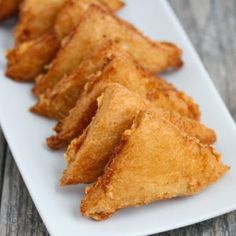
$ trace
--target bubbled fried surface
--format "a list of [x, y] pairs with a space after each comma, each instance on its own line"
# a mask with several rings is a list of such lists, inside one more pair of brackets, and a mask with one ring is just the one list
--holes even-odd
[[169, 68], [178, 68], [182, 65], [181, 54], [181, 50], [174, 45], [169, 43], [155, 42], [143, 36], [136, 28], [124, 21], [111, 14], [111, 12], [103, 9], [96, 5], [91, 5], [78, 26], [62, 48], [60, 50], [55, 58], [52, 62], [51, 67], [45, 75], [40, 76], [34, 89], [34, 93], [38, 96], [47, 89], [52, 87], [66, 75], [70, 74], [81, 61], [99, 47], [104, 39], [115, 40], [125, 50], [131, 53], [134, 58], [145, 68], [148, 70], [158, 72], [163, 71]]
[[110, 84], [105, 88], [103, 93], [98, 99], [98, 109], [91, 122], [80, 137], [73, 140], [69, 146], [65, 155], [68, 162], [68, 165], [61, 180], [61, 184], [64, 185], [80, 183], [86, 183], [95, 181], [102, 173], [105, 166], [108, 161], [111, 154], [116, 145], [118, 144], [122, 134], [125, 130], [131, 127], [134, 118], [140, 109], [144, 109], [145, 105], [145, 100], [118, 84]]
[[[34, 81], [37, 76], [41, 73], [45, 73], [47, 66], [52, 60], [55, 56], [62, 43], [63, 45], [63, 39], [73, 31], [74, 27], [78, 25], [83, 15], [91, 4], [96, 4], [104, 8], [108, 9], [110, 6], [110, 10], [114, 11], [118, 10], [118, 6], [122, 7], [122, 3], [118, 0], [111, 1], [110, 5], [105, 5], [105, 3], [100, 0], [66, 0], [64, 4], [60, 8], [57, 12], [54, 22], [42, 35], [30, 40], [24, 40], [27, 42], [17, 43], [19, 45], [9, 51], [7, 58], [8, 62], [7, 73], [6, 71], [7, 76], [13, 79], [20, 81]], [[37, 7], [36, 3], [33, 7]], [[28, 11], [24, 14], [28, 15]], [[26, 7], [23, 7], [23, 11]], [[26, 51], [25, 48], [29, 48]], [[33, 63], [30, 61], [33, 60]], [[28, 3], [24, 3], [27, 5]]]
[[66, 0], [55, 0], [51, 1], [45, 0], [40, 0], [40, 4], [37, 0], [24, 0], [24, 1], [20, 9], [19, 21], [17, 23], [14, 34], [15, 41], [16, 45], [18, 45], [24, 42], [29, 41], [35, 39], [39, 37], [45, 33], [50, 29], [51, 29], [55, 21], [56, 16], [59, 10]]
[[22, 44], [18, 47], [11, 49], [7, 54], [8, 65], [7, 66], [6, 75], [11, 78], [20, 82], [29, 82], [33, 81], [38, 74], [47, 69], [45, 66], [48, 63], [52, 60], [60, 46], [60, 44], [56, 35], [54, 32], [50, 32], [32, 41], [28, 41]]
[[[49, 147], [56, 149], [64, 146], [70, 143], [71, 140], [81, 134], [83, 130], [90, 122], [91, 116], [95, 114], [96, 108], [96, 100], [103, 90], [105, 86], [110, 83], [118, 83], [124, 86], [133, 92], [138, 94], [142, 97], [147, 99], [158, 108], [164, 108], [178, 112], [182, 115], [192, 118], [197, 119], [199, 118], [199, 109], [196, 103], [195, 103], [186, 95], [182, 96], [183, 93], [179, 91], [162, 79], [154, 77], [142, 69], [128, 54], [118, 50], [105, 66], [100, 73], [98, 73], [89, 79], [81, 92], [75, 105], [66, 117], [60, 121], [56, 128], [57, 134], [48, 139], [48, 143]], [[51, 100], [48, 100], [44, 103], [47, 107]], [[64, 84], [65, 88], [68, 84]]]
[[[88, 126], [78, 138], [73, 139], [68, 148], [65, 155], [68, 163], [68, 165], [61, 180], [61, 184], [64, 185], [94, 182], [102, 173], [104, 168], [107, 163], [114, 148], [120, 140], [121, 135], [126, 129], [130, 128], [133, 120], [135, 116], [139, 111], [152, 106], [147, 100], [143, 99], [136, 94], [131, 92], [124, 87], [118, 84], [110, 84], [105, 88], [103, 93], [98, 100], [98, 108], [94, 117]], [[182, 116], [177, 113], [162, 109], [157, 109], [158, 113], [158, 117], [164, 118], [169, 121], [190, 136], [199, 138], [200, 142], [211, 143], [215, 141], [216, 137], [214, 131], [208, 128], [196, 121]]]
[[152, 110], [141, 113], [136, 119], [131, 129], [124, 132], [122, 141], [105, 169], [104, 174], [100, 177], [96, 183], [86, 189], [85, 196], [81, 203], [81, 212], [84, 216], [92, 218], [96, 220], [104, 220], [120, 209], [133, 206], [138, 206], [150, 203], [154, 201], [167, 199], [175, 197], [192, 195], [201, 191], [224, 175], [229, 168], [222, 163], [220, 159], [220, 155], [210, 146], [201, 144], [197, 139], [189, 137], [178, 128], [165, 119], [159, 118], [158, 113]]

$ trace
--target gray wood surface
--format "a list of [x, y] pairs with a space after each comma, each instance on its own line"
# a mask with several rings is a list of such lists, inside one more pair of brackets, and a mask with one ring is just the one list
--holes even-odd
[[[169, 0], [170, 3], [198, 52], [202, 60], [222, 97], [234, 118], [236, 118], [236, 80], [235, 82], [236, 71], [236, 0]], [[39, 216], [24, 184], [1, 132], [0, 133], [0, 236], [6, 236], [48, 235], [47, 231]], [[194, 236], [203, 235], [232, 236], [236, 235], [236, 211], [231, 213], [197, 224], [172, 231], [158, 234], [162, 236], [173, 235], [181, 235]]]

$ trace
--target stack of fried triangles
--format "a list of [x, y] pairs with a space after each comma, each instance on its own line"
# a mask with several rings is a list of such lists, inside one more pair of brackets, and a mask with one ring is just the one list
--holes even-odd
[[200, 123], [200, 111], [196, 102], [189, 96], [155, 74], [182, 67], [182, 51], [175, 44], [150, 40], [132, 25], [113, 14], [124, 5], [120, 0], [42, 0], [37, 6], [34, 0], [19, 0], [8, 6], [4, 0], [0, 4], [5, 11], [5, 15], [0, 11], [0, 20], [6, 18], [19, 10], [19, 19], [15, 32], [15, 47], [7, 53], [8, 64], [6, 74], [14, 80], [35, 82], [33, 92], [38, 102], [31, 108], [32, 112], [57, 120], [56, 134], [47, 139], [48, 146], [53, 149], [67, 148], [65, 155], [67, 162], [67, 167], [63, 174], [61, 181], [62, 186], [73, 184], [92, 183], [92, 185], [86, 188], [85, 196], [81, 204], [82, 215], [99, 220], [105, 219], [121, 208], [146, 204], [154, 201], [196, 194], [220, 178], [229, 169], [221, 161], [220, 155], [215, 151], [212, 145], [217, 139], [214, 131]]

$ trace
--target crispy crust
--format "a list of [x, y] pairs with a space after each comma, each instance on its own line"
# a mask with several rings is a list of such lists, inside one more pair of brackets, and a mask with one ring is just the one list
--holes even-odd
[[[137, 64], [130, 55], [123, 50], [114, 42], [105, 40], [101, 47], [90, 56], [84, 59], [76, 69], [68, 76], [66, 76], [51, 89], [40, 95], [38, 103], [30, 110], [36, 113], [53, 118], [60, 119], [65, 118], [68, 114], [70, 109], [74, 107], [84, 85], [94, 74], [97, 75], [101, 74], [104, 68], [110, 63], [117, 58], [121, 61], [126, 62], [124, 68], [129, 65], [130, 71], [128, 69], [126, 73], [133, 73], [133, 76], [140, 77], [144, 80], [147, 92], [145, 94], [148, 100], [154, 101], [158, 100], [159, 104], [163, 102], [163, 106], [171, 110], [175, 110], [181, 114], [194, 119], [199, 119], [200, 115], [199, 109], [192, 99], [184, 94], [183, 92], [179, 92], [174, 86], [168, 83], [163, 80], [159, 79], [147, 72]], [[120, 71], [125, 70], [120, 65]], [[166, 101], [169, 100], [168, 107]]]
[[165, 119], [169, 121], [183, 131], [189, 135], [187, 136], [193, 137], [199, 140], [202, 144], [206, 144], [210, 145], [214, 143], [217, 139], [217, 138], [216, 134], [214, 130], [209, 128], [195, 120], [182, 116], [179, 114], [175, 112], [171, 112], [167, 110], [163, 109], [158, 109], [158, 113]]
[[[65, 156], [68, 162], [68, 166], [61, 180], [61, 185], [66, 185], [73, 184], [94, 182], [102, 173], [105, 166], [106, 165], [113, 150], [118, 143], [124, 130], [130, 128], [133, 120], [135, 116], [139, 111], [152, 106], [146, 100], [129, 91], [124, 87], [118, 84], [111, 84], [106, 87], [103, 93], [98, 99], [99, 103], [96, 113], [88, 127], [84, 130], [82, 135], [72, 140], [66, 152]], [[169, 121], [177, 127], [188, 134], [189, 136], [198, 138], [202, 143], [211, 143], [215, 141], [216, 137], [214, 131], [195, 121], [181, 116], [177, 113], [162, 109], [158, 109], [158, 116]]]
[[126, 129], [130, 127], [135, 116], [140, 109], [144, 109], [145, 105], [145, 100], [118, 84], [110, 84], [105, 89], [102, 95], [98, 99], [98, 108], [96, 113], [89, 125], [80, 137], [73, 140], [67, 150], [65, 156], [68, 162], [68, 166], [61, 180], [61, 185], [64, 185], [80, 183], [87, 183], [95, 181], [102, 173], [105, 166], [109, 159], [109, 157], [116, 145], [118, 144], [122, 134]]
[[[122, 2], [118, 0], [111, 1], [107, 7], [101, 0], [67, 0], [63, 6], [59, 9], [55, 22], [54, 27], [49, 27], [54, 29], [49, 30], [44, 34], [36, 39], [30, 41], [30, 43], [26, 42], [21, 44], [17, 47], [11, 50], [11, 54], [15, 55], [14, 63], [13, 65], [11, 60], [8, 61], [8, 76], [14, 79], [22, 81], [33, 81], [37, 75], [45, 72], [44, 67], [50, 62], [51, 62], [59, 48], [60, 45], [63, 40], [74, 28], [78, 24], [84, 13], [89, 6], [92, 3], [108, 9], [109, 6], [112, 11], [118, 10], [122, 6]], [[52, 32], [54, 33], [54, 43], [48, 40], [51, 36]], [[29, 60], [32, 60], [33, 57], [34, 62], [29, 67]], [[30, 47], [28, 51], [23, 50], [30, 44]], [[26, 53], [21, 53], [23, 51]]]
[[34, 89], [34, 93], [38, 96], [47, 89], [51, 88], [66, 75], [70, 74], [81, 62], [84, 58], [101, 46], [101, 40], [107, 39], [114, 40], [123, 48], [132, 54], [133, 57], [145, 68], [151, 71], [159, 72], [171, 68], [178, 68], [182, 65], [181, 54], [181, 50], [174, 45], [169, 43], [164, 43], [154, 42], [142, 35], [136, 28], [124, 21], [116, 17], [109, 12], [95, 5], [91, 5], [89, 9], [74, 32], [67, 41], [64, 46], [59, 52], [53, 61], [49, 70], [45, 75], [40, 76]]
[[[153, 103], [158, 107], [164, 108], [169, 110], [174, 111], [182, 115], [198, 121], [199, 121], [200, 117], [200, 111], [198, 106], [194, 100], [183, 92], [176, 89], [163, 89], [158, 86], [153, 80], [149, 83], [152, 84], [153, 88], [152, 90], [147, 92], [146, 97], [147, 99]], [[165, 83], [164, 80], [163, 83]]]
[[96, 220], [102, 220], [106, 219], [121, 208], [133, 206], [139, 206], [159, 200], [163, 200], [175, 197], [192, 195], [201, 191], [219, 179], [228, 171], [229, 167], [224, 165], [220, 159], [220, 155], [215, 151], [213, 147], [201, 144], [197, 139], [189, 137], [179, 129], [168, 121], [161, 118], [157, 113], [152, 110], [140, 114], [136, 119], [133, 126], [130, 130], [125, 131], [120, 145], [106, 167], [103, 174], [96, 183], [91, 186], [86, 188], [85, 196], [81, 203], [81, 212], [83, 216], [90, 217]]
[[[70, 143], [71, 140], [81, 134], [83, 130], [89, 123], [91, 118], [90, 115], [95, 113], [96, 105], [94, 105], [97, 98], [103, 90], [106, 85], [110, 83], [118, 83], [141, 96], [150, 100], [152, 104], [159, 108], [165, 108], [169, 110], [173, 110], [178, 112], [182, 115], [197, 119], [199, 118], [199, 109], [196, 103], [194, 103], [188, 96], [182, 96], [182, 92], [180, 92], [170, 84], [165, 81], [150, 74], [145, 71], [135, 62], [132, 59], [128, 54], [117, 51], [110, 59], [108, 64], [106, 64], [102, 71], [95, 76], [89, 77], [89, 81], [87, 82], [78, 99], [75, 106], [70, 111], [68, 115], [62, 120], [59, 123], [56, 127], [57, 135], [51, 137], [47, 140], [49, 147], [56, 149], [64, 146]], [[45, 111], [41, 107], [50, 107], [50, 99], [43, 101], [45, 106], [37, 106], [41, 113]], [[192, 106], [196, 112], [192, 113]], [[56, 93], [52, 93], [53, 97]], [[66, 82], [64, 86], [68, 85]], [[64, 102], [64, 95], [62, 99]], [[58, 105], [54, 104], [54, 107]], [[48, 112], [51, 109], [47, 109]]]
[[56, 0], [52, 1], [44, 0], [40, 0], [40, 5], [37, 0], [25, 0], [22, 5], [20, 12], [19, 20], [16, 27], [14, 34], [16, 44], [18, 45], [24, 42], [29, 41], [35, 39], [39, 37], [48, 31], [52, 29], [58, 11], [63, 4], [64, 4], [65, 0]]
[[100, 48], [90, 56], [84, 59], [76, 69], [69, 76], [65, 76], [62, 80], [57, 83], [52, 90], [48, 90], [44, 93], [39, 96], [39, 100], [36, 105], [31, 108], [31, 111], [36, 113], [40, 115], [46, 116], [51, 118], [62, 119], [66, 117], [69, 113], [69, 110], [74, 107], [79, 96], [82, 91], [85, 84], [92, 76], [97, 75], [102, 71], [105, 66], [109, 64], [116, 54], [120, 55], [119, 54], [119, 48], [113, 42], [109, 41], [105, 41], [101, 48]]
[[125, 6], [125, 3], [123, 1], [115, 0], [102, 0], [102, 2], [108, 6], [108, 7], [114, 11], [118, 11], [119, 10]]
[[38, 74], [42, 72], [42, 70], [46, 70], [45, 65], [51, 61], [55, 55], [60, 45], [56, 35], [53, 31], [49, 33], [44, 35], [33, 41], [26, 42], [15, 48], [11, 50], [7, 53], [7, 57], [8, 63], [6, 73], [7, 76], [13, 79], [21, 82], [25, 82], [34, 81], [34, 79]]
[[125, 4], [118, 0], [104, 0], [106, 1], [98, 0], [67, 0], [64, 5], [60, 10], [56, 19], [54, 27], [59, 39], [61, 40], [69, 34], [79, 23], [82, 17], [87, 9], [91, 4], [95, 4], [101, 7], [102, 8], [106, 8], [107, 11], [112, 10], [110, 11], [114, 13], [124, 6], [124, 5]]

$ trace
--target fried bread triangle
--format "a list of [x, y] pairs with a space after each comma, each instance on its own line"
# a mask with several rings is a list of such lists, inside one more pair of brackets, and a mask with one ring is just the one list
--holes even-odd
[[55, 57], [56, 53], [59, 49], [61, 44], [63, 44], [63, 40], [68, 36], [79, 23], [82, 17], [88, 8], [91, 4], [95, 4], [107, 9], [109, 8], [111, 11], [115, 11], [119, 9], [124, 5], [121, 1], [117, 0], [108, 0], [104, 1], [100, 0], [67, 0], [60, 9], [57, 14], [54, 25], [45, 33], [41, 36], [29, 41], [27, 41], [10, 50], [7, 55], [8, 64], [6, 74], [10, 78], [21, 81], [34, 81], [37, 75], [44, 73], [47, 66], [52, 60]]
[[46, 0], [42, 0], [37, 5], [37, 1], [33, 0], [23, 0], [20, 8], [19, 21], [18, 21], [14, 32], [14, 36], [16, 45], [38, 38], [52, 28], [58, 12], [61, 7], [62, 7], [66, 0], [56, 0], [50, 1]]
[[[68, 165], [61, 180], [61, 184], [64, 185], [94, 182], [102, 173], [104, 168], [107, 163], [114, 148], [119, 142], [122, 134], [126, 129], [130, 128], [136, 114], [141, 110], [145, 109], [145, 107], [151, 106], [148, 101], [131, 92], [124, 87], [118, 84], [110, 84], [105, 88], [103, 93], [98, 99], [98, 108], [91, 122], [80, 137], [74, 139], [69, 146], [65, 154]], [[196, 121], [181, 116], [177, 113], [162, 109], [158, 109], [159, 116], [166, 119], [191, 136], [199, 138], [204, 141], [204, 137], [207, 141], [211, 137], [215, 137], [214, 131], [207, 128]]]
[[173, 44], [164, 42], [155, 42], [145, 37], [134, 27], [127, 22], [122, 20], [115, 16], [109, 11], [103, 9], [96, 5], [91, 5], [80, 22], [78, 26], [62, 48], [59, 51], [55, 58], [52, 62], [47, 73], [39, 76], [36, 81], [36, 85], [33, 92], [38, 96], [46, 90], [52, 87], [66, 75], [70, 74], [81, 62], [85, 57], [89, 55], [100, 46], [104, 39], [116, 41], [122, 48], [130, 53], [144, 68], [153, 72], [158, 72], [166, 70], [170, 68], [178, 68], [182, 65], [181, 54], [181, 50]]
[[[109, 58], [108, 62], [103, 69], [90, 78], [83, 88], [82, 91], [77, 88], [75, 93], [81, 92], [74, 106], [66, 117], [59, 122], [55, 129], [57, 134], [48, 139], [48, 146], [55, 149], [61, 148], [69, 144], [72, 139], [78, 137], [90, 122], [91, 118], [95, 114], [97, 107], [96, 99], [102, 92], [109, 83], [118, 83], [126, 87], [131, 91], [140, 95], [141, 97], [146, 98], [157, 107], [175, 111], [185, 116], [198, 120], [200, 114], [198, 106], [193, 100], [182, 92], [179, 91], [165, 81], [150, 75], [143, 70], [142, 70], [138, 64], [132, 60], [130, 55], [121, 53], [123, 52], [118, 52]], [[70, 83], [61, 84], [63, 90], [69, 88]], [[77, 76], [78, 84], [81, 82], [81, 78]], [[71, 96], [73, 100], [74, 93], [70, 93], [69, 100]], [[61, 98], [62, 103], [66, 101]], [[48, 104], [47, 99], [45, 104]]]
[[163, 200], [177, 197], [193, 195], [201, 191], [217, 180], [225, 174], [229, 168], [221, 162], [220, 155], [210, 146], [201, 144], [197, 139], [190, 137], [166, 119], [160, 117], [158, 113], [152, 110], [148, 110], [140, 113], [136, 118], [131, 128], [125, 131], [121, 141], [106, 167], [103, 175], [99, 177], [96, 183], [86, 189], [85, 196], [81, 204], [81, 211], [82, 215], [98, 220], [104, 220], [120, 209], [133, 206], [138, 206], [150, 203], [159, 200]]
[[[182, 92], [177, 91], [175, 87], [169, 83], [145, 71], [137, 63], [131, 56], [116, 43], [113, 41], [108, 41], [104, 40], [104, 43], [91, 55], [85, 58], [75, 70], [68, 76], [64, 76], [55, 86], [39, 96], [39, 101], [31, 110], [41, 115], [47, 116], [52, 118], [61, 119], [65, 117], [69, 114], [69, 110], [74, 107], [78, 98], [81, 93], [86, 82], [88, 82], [92, 75], [100, 74], [111, 64], [116, 62], [118, 69], [114, 68], [114, 69], [118, 75], [128, 77], [132, 76], [150, 81], [150, 85], [146, 88], [147, 92], [146, 96], [152, 101], [159, 100], [159, 103], [163, 102], [163, 106], [167, 106], [167, 99], [169, 102], [169, 109], [175, 110], [181, 114], [195, 119], [199, 119], [199, 112], [196, 104]], [[163, 93], [169, 93], [161, 99], [161, 95], [153, 91], [153, 86], [151, 83], [155, 84]]]

